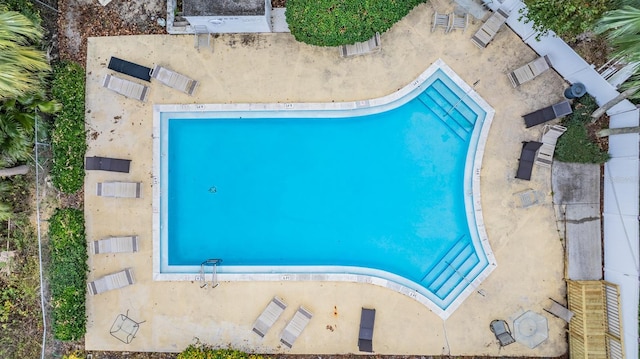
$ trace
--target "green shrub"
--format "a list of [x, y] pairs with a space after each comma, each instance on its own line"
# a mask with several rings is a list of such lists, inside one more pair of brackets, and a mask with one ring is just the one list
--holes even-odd
[[567, 41], [575, 40], [576, 36], [593, 28], [597, 20], [601, 18], [603, 13], [609, 10], [614, 9], [617, 4], [617, 0], [591, 0], [587, 2], [583, 0], [524, 0], [526, 7], [520, 10], [521, 15], [520, 19], [526, 16], [529, 21], [533, 22], [533, 29], [541, 33], [539, 36], [545, 36], [550, 29]]
[[240, 351], [231, 349], [214, 349], [213, 347], [203, 344], [197, 339], [196, 343], [188, 346], [185, 350], [178, 354], [177, 359], [264, 359], [266, 358], [260, 355], [250, 354]]
[[364, 41], [371, 37], [377, 32], [381, 33], [385, 31], [408, 14], [410, 10], [426, 0], [287, 0], [286, 17], [290, 32], [298, 41], [313, 45], [324, 46], [336, 46]]
[[87, 253], [83, 212], [76, 209], [67, 208], [56, 210], [49, 222], [50, 248], [50, 266], [49, 271], [52, 302], [52, 326], [55, 339], [62, 340], [78, 340], [84, 336], [86, 320], [85, 309], [86, 280], [87, 266]]
[[53, 162], [51, 172], [53, 185], [64, 193], [75, 193], [82, 188], [84, 180], [84, 156], [87, 147], [86, 143], [84, 122], [85, 96], [85, 74], [83, 69], [77, 64], [66, 62], [54, 67], [54, 78], [52, 84], [52, 97], [64, 106], [55, 118], [51, 135], [53, 155]]
[[592, 119], [591, 114], [599, 107], [591, 95], [586, 95], [575, 101], [573, 107], [573, 113], [564, 119], [563, 123], [568, 129], [558, 140], [555, 152], [555, 158], [560, 161], [564, 162], [579, 163], [605, 163], [609, 158], [609, 154], [601, 149], [589, 136], [587, 126]]

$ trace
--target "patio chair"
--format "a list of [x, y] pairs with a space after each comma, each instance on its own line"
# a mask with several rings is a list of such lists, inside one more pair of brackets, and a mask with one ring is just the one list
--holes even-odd
[[126, 253], [137, 252], [139, 247], [138, 244], [138, 236], [133, 235], [131, 236], [123, 236], [111, 237], [98, 240], [92, 242], [91, 248], [93, 254], [112, 253]]
[[151, 78], [150, 74], [151, 68], [147, 67], [112, 56], [109, 61], [108, 68], [115, 71], [149, 82]]
[[135, 82], [120, 78], [114, 75], [106, 75], [103, 83], [103, 87], [115, 92], [126, 97], [135, 99], [144, 102], [146, 101], [149, 90], [149, 87], [139, 84]]
[[501, 347], [514, 343], [515, 341], [514, 337], [512, 336], [511, 331], [507, 323], [503, 320], [493, 320], [490, 324], [490, 330], [493, 332]]
[[97, 183], [96, 195], [104, 197], [129, 198], [142, 198], [142, 193], [141, 182], [101, 182], [103, 183]]
[[523, 116], [525, 124], [527, 128], [565, 116], [571, 114], [572, 110], [569, 101], [566, 100], [559, 103], [540, 109], [530, 113]]
[[126, 314], [119, 314], [116, 318], [110, 329], [110, 334], [125, 344], [129, 344], [134, 339], [137, 332], [139, 330], [140, 324], [144, 323], [144, 321], [140, 322], [135, 321], [128, 316], [128, 310]]
[[508, 13], [502, 9], [498, 9], [498, 10], [494, 12], [473, 36], [472, 35], [471, 41], [477, 46], [482, 49], [487, 47], [489, 43], [490, 43], [506, 21], [509, 15]]
[[271, 300], [267, 306], [256, 320], [253, 325], [253, 331], [259, 335], [260, 337], [264, 337], [269, 329], [270, 329], [286, 308], [287, 306], [282, 299], [276, 296]]
[[93, 157], [85, 157], [85, 170], [98, 170], [116, 172], [129, 173], [131, 160], [105, 157], [99, 157], [95, 156]]
[[301, 306], [300, 306], [296, 312], [293, 317], [284, 329], [281, 335], [280, 341], [285, 345], [290, 348], [292, 347], [294, 343], [308, 324], [311, 319], [313, 315], [310, 311]]
[[573, 312], [550, 297], [549, 299], [551, 301], [550, 305], [544, 308], [545, 311], [559, 318], [564, 320], [565, 322], [569, 323], [574, 314]]
[[434, 32], [437, 27], [441, 27], [445, 29], [445, 33], [449, 31], [450, 21], [450, 14], [440, 14], [436, 11], [435, 10], [433, 19], [431, 32]]
[[94, 295], [100, 294], [110, 290], [120, 289], [130, 285], [134, 284], [133, 272], [131, 268], [127, 268], [127, 269], [114, 273], [106, 275], [88, 283], [87, 286], [89, 294]]
[[192, 96], [199, 82], [162, 66], [156, 65], [153, 69], [151, 73], [151, 77], [156, 79], [165, 85], [172, 88], [185, 93]]
[[468, 21], [469, 15], [466, 13], [459, 13], [459, 14], [454, 11], [454, 12], [451, 16], [451, 23], [449, 27], [448, 32], [458, 29], [462, 29], [463, 34], [468, 25]]
[[541, 142], [531, 141], [524, 141], [522, 148], [517, 171], [516, 178], [526, 180], [530, 180], [532, 172], [533, 166], [536, 156], [536, 151], [543, 145]]
[[348, 45], [343, 45], [339, 47], [340, 57], [347, 57], [366, 54], [380, 51], [381, 45], [380, 34], [376, 32], [376, 33], [373, 37], [366, 41]]
[[375, 318], [375, 309], [370, 309], [362, 308], [358, 341], [358, 347], [361, 352], [373, 352], [372, 342], [374, 326]]
[[536, 59], [517, 69], [507, 75], [513, 86], [516, 87], [533, 79], [549, 69], [551, 65], [550, 61], [547, 55], [545, 55]]
[[552, 126], [546, 125], [543, 130], [543, 133], [541, 139], [542, 145], [539, 149], [535, 159], [535, 164], [545, 167], [551, 167], [555, 150], [556, 144], [558, 139], [567, 129], [566, 127], [559, 125], [554, 125]]

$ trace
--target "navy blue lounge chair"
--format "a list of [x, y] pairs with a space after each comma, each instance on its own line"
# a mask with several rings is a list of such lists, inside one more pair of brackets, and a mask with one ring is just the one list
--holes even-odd
[[517, 178], [525, 180], [530, 180], [532, 172], [533, 165], [536, 157], [536, 153], [538, 149], [542, 146], [541, 142], [532, 141], [526, 142], [526, 140], [523, 144], [518, 167], [516, 177]]
[[569, 102], [565, 100], [561, 102], [536, 111], [530, 113], [523, 116], [525, 123], [527, 128], [571, 114], [572, 112], [571, 106]]
[[150, 82], [151, 78], [150, 72], [153, 69], [134, 63], [115, 57], [111, 57], [108, 66], [109, 69], [131, 76], [145, 81]]
[[98, 170], [116, 172], [129, 173], [131, 160], [102, 157], [96, 157], [86, 157], [85, 162], [85, 170]]
[[375, 319], [375, 309], [362, 308], [359, 334], [358, 343], [359, 350], [362, 352], [373, 352], [372, 342], [374, 325]]

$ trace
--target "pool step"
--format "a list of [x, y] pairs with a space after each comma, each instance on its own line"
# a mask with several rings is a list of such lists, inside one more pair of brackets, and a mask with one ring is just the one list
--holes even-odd
[[[466, 140], [469, 136], [469, 134], [473, 127], [456, 109], [452, 109], [449, 106], [449, 110], [445, 110], [437, 101], [443, 102], [442, 98], [438, 98], [438, 94], [431, 94], [426, 91], [418, 96], [418, 99], [428, 108], [456, 135], [463, 140]], [[433, 99], [435, 95], [436, 99]]]
[[424, 91], [431, 98], [463, 128], [469, 133], [473, 129], [477, 115], [462, 101], [452, 92], [448, 88], [439, 82], [434, 82], [431, 86]]
[[433, 82], [429, 89], [434, 90], [448, 102], [448, 105], [442, 107], [448, 110], [453, 106], [471, 125], [472, 128], [476, 121], [478, 116], [464, 101], [460, 101], [460, 97], [449, 87], [439, 80]]
[[462, 236], [449, 250], [441, 260], [429, 270], [422, 280], [422, 284], [433, 293], [441, 299], [443, 299], [447, 296], [463, 281], [469, 281], [473, 278], [465, 278], [474, 268], [479, 263], [479, 259], [471, 242], [468, 237]]

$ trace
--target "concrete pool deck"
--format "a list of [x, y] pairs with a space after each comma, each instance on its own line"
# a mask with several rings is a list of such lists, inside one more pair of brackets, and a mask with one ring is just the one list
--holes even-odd
[[[435, 2], [421, 5], [382, 36], [382, 52], [346, 59], [339, 57], [337, 48], [318, 48], [296, 42], [290, 34], [221, 35], [212, 39], [213, 51], [193, 49], [193, 36], [139, 36], [91, 38], [88, 42], [86, 113], [89, 149], [86, 154], [133, 159], [130, 174], [88, 171], [85, 182], [85, 212], [88, 241], [114, 235], [139, 235], [141, 247], [139, 253], [89, 255], [89, 280], [129, 267], [134, 268], [135, 285], [87, 298], [88, 329], [85, 341], [87, 350], [179, 351], [198, 338], [204, 343], [262, 353], [342, 354], [358, 352], [357, 341], [361, 307], [377, 308], [373, 345], [376, 354], [532, 356], [554, 356], [566, 353], [565, 323], [541, 310], [550, 298], [564, 298], [563, 243], [556, 228], [551, 196], [550, 169], [535, 167], [531, 182], [514, 179], [522, 141], [539, 139], [540, 128], [525, 129], [521, 115], [561, 100], [565, 83], [553, 70], [514, 90], [505, 74], [537, 57], [509, 28], [502, 29], [486, 50], [477, 49], [469, 39], [481, 22], [471, 23], [466, 32], [430, 32]], [[365, 284], [328, 282], [222, 282], [216, 289], [200, 289], [197, 282], [152, 282], [152, 105], [182, 103], [244, 103], [357, 101], [388, 95], [411, 82], [439, 57], [470, 85], [480, 80], [474, 89], [496, 110], [485, 151], [481, 175], [481, 191], [485, 225], [498, 267], [445, 322], [425, 306], [408, 297], [385, 288]], [[116, 56], [147, 66], [160, 64], [202, 81], [193, 98], [153, 81], [147, 104], [125, 98], [101, 87], [109, 57]], [[549, 339], [533, 350], [518, 343], [500, 349], [488, 326], [492, 319], [504, 319], [510, 322], [521, 311], [532, 310], [548, 317]], [[142, 181], [143, 199], [114, 199], [95, 196], [97, 181]], [[251, 331], [252, 323], [275, 294], [289, 306], [263, 340]], [[281, 346], [277, 338], [300, 304], [315, 315], [292, 349]], [[117, 315], [128, 311], [131, 318], [144, 322], [132, 344], [125, 345], [108, 333]], [[544, 195], [539, 205], [520, 209], [517, 193], [531, 188]], [[447, 10], [448, 2], [442, 1], [437, 11]]]

